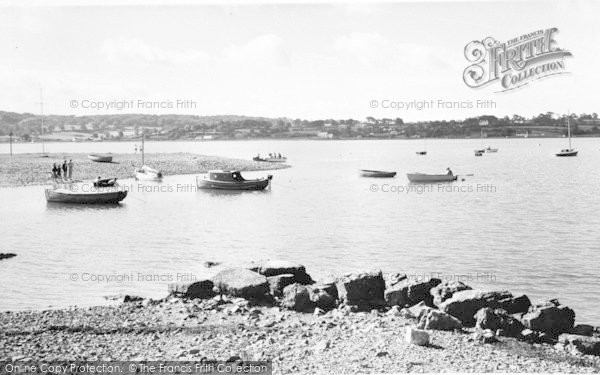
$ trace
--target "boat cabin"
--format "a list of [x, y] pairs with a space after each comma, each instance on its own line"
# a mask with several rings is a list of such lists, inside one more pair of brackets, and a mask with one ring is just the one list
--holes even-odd
[[240, 171], [230, 171], [214, 170], [210, 170], [209, 173], [209, 179], [213, 181], [231, 182], [244, 181], [244, 179], [241, 175]]

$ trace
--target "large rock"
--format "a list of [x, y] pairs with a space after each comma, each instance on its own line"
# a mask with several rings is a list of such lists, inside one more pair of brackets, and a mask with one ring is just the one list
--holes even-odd
[[529, 311], [521, 319], [524, 325], [528, 328], [532, 330], [544, 332], [556, 336], [562, 333], [568, 332], [573, 329], [575, 320], [575, 312], [567, 306], [562, 305], [556, 300], [552, 300], [541, 304], [530, 307]]
[[494, 309], [487, 307], [481, 309], [475, 314], [476, 322], [475, 327], [482, 330], [488, 329], [495, 332], [499, 330], [506, 336], [513, 337], [519, 337], [524, 328], [525, 328], [521, 322], [508, 314], [505, 310], [499, 309]]
[[168, 284], [168, 292], [173, 295], [188, 298], [198, 298], [205, 299], [214, 297], [215, 293], [214, 288], [214, 283], [210, 280], [202, 280], [189, 283], [172, 283]]
[[583, 354], [596, 355], [600, 355], [600, 338], [596, 337], [584, 336], [580, 335], [568, 334], [561, 334], [558, 338], [559, 343], [563, 344], [565, 348], [571, 351], [576, 351]]
[[471, 290], [472, 288], [463, 283], [459, 281], [445, 281], [434, 287], [429, 291], [433, 298], [433, 303], [435, 306], [439, 306], [446, 300], [452, 297], [454, 293], [465, 290]]
[[409, 283], [408, 291], [408, 295], [409, 303], [413, 305], [423, 301], [429, 306], [433, 306], [433, 298], [430, 293], [430, 290], [440, 284], [441, 280], [437, 278], [432, 278], [428, 280], [421, 282], [414, 281]]
[[250, 270], [258, 273], [267, 277], [289, 274], [294, 275], [296, 284], [298, 283], [306, 285], [314, 283], [311, 277], [307, 274], [304, 266], [299, 264], [281, 260], [270, 260], [251, 266]]
[[337, 305], [337, 289], [331, 287], [330, 285], [315, 284], [308, 287], [310, 299], [316, 307], [326, 311], [334, 309]]
[[222, 294], [226, 294], [232, 296], [248, 299], [263, 299], [269, 292], [269, 284], [266, 277], [250, 270], [242, 268], [230, 268], [219, 272], [214, 276], [212, 280], [218, 290]]
[[430, 309], [426, 314], [422, 315], [419, 323], [418, 328], [432, 330], [445, 330], [447, 331], [461, 329], [462, 325], [460, 321], [456, 318], [448, 314], [438, 310]]
[[311, 300], [311, 296], [310, 292], [309, 287], [299, 284], [294, 284], [288, 286], [284, 288], [283, 293], [283, 297], [281, 302], [281, 306], [288, 309], [297, 311], [302, 312], [308, 312], [313, 311], [317, 304]]
[[429, 313], [429, 311], [433, 310], [433, 308], [429, 306], [426, 305], [425, 302], [421, 302], [407, 309], [404, 310], [406, 310], [413, 316], [417, 318], [417, 320], [421, 321], [421, 319]]
[[476, 323], [474, 316], [477, 311], [485, 307], [496, 309], [502, 309], [506, 311], [510, 314], [526, 311], [525, 305], [528, 307], [529, 299], [525, 296], [514, 297], [510, 292], [506, 291], [463, 290], [455, 293], [440, 305], [441, 310], [457, 318], [466, 326], [472, 326]]
[[370, 310], [374, 308], [378, 308], [385, 305], [384, 295], [385, 283], [381, 272], [376, 272], [346, 275], [337, 280], [336, 285], [339, 299], [347, 305], [351, 305], [356, 306], [360, 309], [365, 309]]
[[406, 329], [405, 340], [407, 343], [421, 346], [425, 346], [429, 344], [429, 335], [426, 331], [412, 327], [408, 326]]
[[384, 295], [387, 306], [398, 306], [402, 307], [407, 306], [411, 306], [423, 301], [428, 305], [432, 306], [433, 297], [431, 297], [430, 290], [434, 287], [441, 283], [440, 279], [433, 278], [426, 281], [413, 281], [405, 278], [392, 285], [387, 286]]
[[594, 327], [590, 325], [584, 324], [578, 324], [571, 329], [569, 333], [576, 335], [588, 336], [592, 336], [594, 333]]
[[282, 296], [283, 290], [286, 286], [296, 283], [296, 277], [291, 274], [283, 274], [281, 275], [266, 277], [269, 284], [270, 292], [273, 296], [279, 297]]

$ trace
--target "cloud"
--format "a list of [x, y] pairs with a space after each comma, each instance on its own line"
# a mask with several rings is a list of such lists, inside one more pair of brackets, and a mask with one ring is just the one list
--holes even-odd
[[192, 49], [181, 50], [171, 49], [165, 49], [161, 47], [149, 44], [143, 41], [136, 39], [128, 39], [120, 38], [115, 40], [108, 38], [103, 41], [102, 50], [108, 61], [114, 64], [121, 62], [142, 62], [155, 63], [178, 64], [187, 64], [205, 60], [209, 57], [203, 51]]
[[239, 62], [263, 64], [275, 66], [287, 66], [290, 62], [290, 57], [284, 47], [282, 38], [272, 34], [263, 35], [251, 40], [244, 44], [240, 45], [231, 45], [224, 50], [225, 56], [231, 61], [236, 63]]

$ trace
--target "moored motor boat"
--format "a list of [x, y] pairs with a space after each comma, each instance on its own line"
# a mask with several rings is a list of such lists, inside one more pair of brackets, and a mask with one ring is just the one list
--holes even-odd
[[485, 149], [485, 152], [488, 153], [497, 153], [498, 151], [498, 149], [496, 148], [492, 148], [489, 146], [488, 145]]
[[89, 154], [88, 157], [91, 161], [98, 162], [108, 163], [112, 162], [113, 156], [108, 154], [103, 155], [95, 154]]
[[410, 182], [426, 183], [435, 182], [448, 182], [453, 181], [457, 179], [457, 175], [445, 174], [432, 174], [414, 173], [410, 173], [406, 175]]
[[263, 190], [268, 187], [273, 176], [269, 175], [265, 178], [263, 178], [248, 180], [242, 177], [240, 171], [233, 171], [211, 170], [205, 176], [196, 176], [196, 182], [199, 189], [235, 190]]
[[159, 171], [153, 168], [152, 168], [145, 165], [140, 168], [136, 168], [134, 172], [136, 181], [137, 180], [154, 181], [158, 181], [162, 180], [163, 174]]
[[45, 194], [47, 202], [56, 203], [81, 204], [116, 204], [123, 200], [127, 195], [128, 191], [126, 190], [115, 189], [114, 186], [109, 189], [88, 189], [91, 191], [83, 191], [87, 189], [78, 188], [74, 189], [71, 187], [64, 188], [60, 187], [49, 188], [45, 189]]
[[474, 151], [474, 155], [477, 156], [482, 156], [485, 151], [485, 149], [477, 149], [475, 150]]
[[283, 163], [287, 161], [287, 157], [271, 157], [263, 158], [259, 156], [255, 156], [257, 157], [253, 157], [253, 161], [263, 162], [276, 163]]
[[360, 174], [362, 177], [366, 177], [387, 178], [391, 178], [395, 176], [397, 172], [389, 171], [368, 170], [360, 170]]

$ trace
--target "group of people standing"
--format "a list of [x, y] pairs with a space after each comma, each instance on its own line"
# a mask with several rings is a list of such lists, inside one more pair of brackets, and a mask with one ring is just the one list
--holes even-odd
[[73, 163], [71, 158], [68, 163], [66, 159], [62, 162], [62, 166], [59, 162], [59, 164], [55, 163], [53, 165], [52, 171], [52, 175], [53, 179], [57, 179], [70, 180], [72, 179], [73, 167]]

